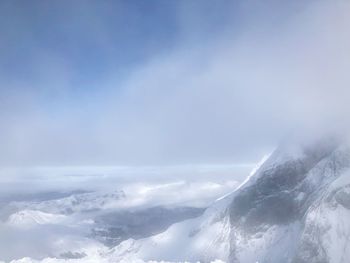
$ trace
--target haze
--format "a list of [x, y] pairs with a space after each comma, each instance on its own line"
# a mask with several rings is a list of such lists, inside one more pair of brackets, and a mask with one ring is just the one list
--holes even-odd
[[348, 126], [346, 118], [348, 110], [350, 45], [350, 2], [345, 0], [325, 1], [224, 1], [151, 1], [29, 1], [2, 1], [0, 5], [0, 93], [0, 117], [1, 137], [0, 162], [2, 166], [121, 165], [152, 165], [253, 163], [269, 152], [284, 138], [296, 130], [305, 129], [314, 132], [329, 127], [343, 129]]

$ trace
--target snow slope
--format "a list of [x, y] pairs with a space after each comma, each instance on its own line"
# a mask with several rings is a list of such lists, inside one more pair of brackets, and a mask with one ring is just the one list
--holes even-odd
[[213, 204], [202, 217], [174, 225], [162, 234], [140, 240], [127, 240], [114, 249], [114, 258], [120, 260], [133, 254], [140, 258], [147, 260], [158, 259], [180, 261], [188, 260], [192, 262], [198, 261], [207, 262], [218, 259], [228, 262], [257, 262], [262, 263], [299, 262], [348, 262], [349, 255], [350, 233], [350, 175], [347, 171], [350, 165], [350, 159], [349, 148], [334, 138], [328, 138], [308, 144], [292, 145], [283, 145], [275, 151], [250, 179], [235, 192]]

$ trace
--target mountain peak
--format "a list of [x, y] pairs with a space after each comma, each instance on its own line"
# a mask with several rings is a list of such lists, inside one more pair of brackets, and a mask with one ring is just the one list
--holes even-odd
[[[122, 243], [115, 251], [118, 259], [130, 253], [146, 259], [155, 259], [160, 258], [172, 261], [194, 261], [208, 262], [218, 259], [228, 262], [242, 262], [277, 263], [284, 262], [299, 263], [314, 262], [347, 263], [345, 259], [350, 257], [350, 252], [346, 252], [343, 261], [333, 255], [336, 247], [328, 242], [328, 238], [334, 240], [341, 238], [343, 232], [350, 237], [350, 175], [347, 171], [350, 166], [350, 149], [347, 144], [336, 136], [327, 136], [319, 139], [307, 140], [291, 140], [280, 145], [249, 179], [234, 192], [214, 203], [201, 217], [171, 226], [165, 233], [146, 239]], [[343, 213], [342, 218], [348, 218], [339, 225], [338, 221], [331, 219], [339, 213]], [[174, 249], [182, 251], [182, 255], [166, 255], [161, 251], [173, 251]], [[344, 238], [340, 245], [346, 246], [348, 241]]]

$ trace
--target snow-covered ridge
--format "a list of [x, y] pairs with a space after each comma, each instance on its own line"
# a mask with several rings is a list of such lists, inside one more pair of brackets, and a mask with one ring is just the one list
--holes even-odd
[[54, 214], [46, 213], [41, 211], [33, 210], [23, 210], [13, 214], [8, 218], [7, 223], [8, 224], [14, 226], [31, 226], [37, 224], [41, 225], [44, 224], [55, 224], [62, 223], [66, 218], [66, 216], [58, 214]]
[[118, 191], [106, 192], [94, 192], [73, 194], [67, 197], [51, 200], [36, 202], [15, 202], [12, 204], [19, 208], [26, 209], [42, 211], [49, 213], [60, 214], [71, 214], [79, 212], [87, 212], [96, 210], [105, 209], [111, 208], [118, 205], [125, 197], [125, 193], [122, 191], [116, 190]]
[[[230, 195], [217, 201], [199, 218], [176, 224], [162, 234], [142, 240], [129, 240], [116, 247], [114, 254], [120, 260], [126, 255], [134, 254], [144, 259], [187, 260], [194, 261], [209, 262], [217, 258], [224, 261], [245, 263], [254, 262], [276, 263], [285, 262], [322, 262], [316, 259], [328, 260], [327, 262], [344, 262], [350, 252], [342, 252], [342, 259], [333, 255], [336, 247], [343, 247], [350, 242], [344, 237], [341, 242], [333, 238], [335, 245], [331, 246], [327, 240], [328, 236], [337, 236], [340, 227], [346, 234], [350, 228], [350, 218], [347, 211], [350, 206], [350, 198], [348, 199], [347, 190], [341, 190], [334, 202], [341, 203], [341, 218], [332, 217], [327, 219], [327, 227], [319, 223], [332, 214], [335, 206], [325, 205], [331, 194], [335, 184], [340, 184], [339, 180], [343, 182], [339, 189], [347, 189], [347, 184], [344, 178], [348, 178], [350, 174], [346, 172], [350, 166], [350, 152], [349, 147], [332, 138], [326, 138], [309, 144], [293, 145], [284, 145], [276, 150], [244, 185]], [[332, 211], [324, 211], [325, 215], [311, 216], [323, 206]], [[321, 245], [314, 242], [320, 239], [326, 243]], [[319, 235], [325, 231], [320, 229], [327, 229], [326, 233]], [[175, 251], [182, 251], [180, 256]], [[315, 232], [311, 237], [309, 231]]]

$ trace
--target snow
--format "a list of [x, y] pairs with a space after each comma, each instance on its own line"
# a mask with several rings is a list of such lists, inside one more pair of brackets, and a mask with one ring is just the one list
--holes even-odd
[[[199, 218], [174, 225], [165, 232], [150, 238], [139, 240], [128, 240], [115, 249], [117, 255], [121, 257], [132, 254], [144, 259], [189, 260], [194, 261], [209, 262], [215, 258], [226, 261], [230, 259], [230, 253], [233, 253], [238, 262], [253, 262], [270, 263], [289, 262], [302, 250], [303, 242], [309, 238], [305, 233], [308, 225], [317, 225], [321, 228], [323, 219], [327, 224], [327, 233], [320, 237], [326, 244], [326, 251], [330, 258], [330, 262], [345, 262], [344, 259], [350, 257], [347, 246], [350, 241], [350, 211], [344, 208], [332, 210], [329, 206], [313, 217], [312, 209], [307, 211], [305, 219], [300, 218], [287, 224], [266, 226], [264, 231], [259, 232], [252, 236], [246, 234], [230, 224], [227, 210], [234, 197], [248, 187], [254, 185], [265, 169], [272, 169], [287, 162], [303, 160], [306, 156], [301, 146], [284, 146], [273, 153], [268, 160], [258, 166], [248, 179], [232, 193], [219, 199]], [[339, 187], [350, 181], [346, 171], [349, 164], [348, 147], [341, 147], [331, 152], [319, 161], [305, 176], [304, 183], [294, 198], [297, 203], [304, 204], [305, 199], [312, 200], [316, 210], [321, 206], [325, 205], [322, 197], [334, 188], [331, 183], [334, 181]], [[181, 255], [177, 255], [176, 251], [181, 251]], [[300, 191], [306, 187], [306, 192]]]
[[91, 211], [97, 209], [105, 209], [112, 208], [118, 205], [121, 201], [125, 199], [125, 195], [123, 191], [112, 191], [110, 192], [101, 192], [81, 193], [73, 194], [67, 197], [52, 200], [37, 202], [14, 202], [13, 205], [18, 206], [16, 207], [31, 209], [40, 211], [44, 211], [49, 213], [62, 214], [68, 214], [80, 212]]
[[[79, 259], [73, 259], [68, 257], [84, 256], [81, 262], [117, 262], [112, 260], [115, 255], [110, 249], [101, 243], [102, 241], [91, 235], [91, 230], [101, 225], [97, 225], [96, 216], [117, 211], [133, 211], [146, 210], [154, 206], [160, 206], [170, 209], [180, 208], [185, 206], [194, 207], [204, 207], [209, 205], [217, 198], [223, 194], [237, 187], [238, 182], [229, 177], [235, 167], [227, 167], [221, 168], [217, 166], [202, 168], [193, 174], [207, 174], [206, 176], [188, 180], [187, 175], [181, 175], [182, 168], [176, 172], [176, 176], [157, 181], [139, 181], [123, 184], [113, 184], [113, 180], [109, 181], [111, 185], [105, 189], [99, 186], [97, 192], [88, 188], [63, 189], [56, 192], [52, 190], [46, 193], [35, 193], [35, 189], [29, 193], [30, 199], [26, 199], [25, 193], [21, 192], [21, 196], [14, 195], [15, 201], [8, 203], [7, 207], [1, 207], [2, 222], [0, 222], [0, 259], [9, 262], [13, 259], [18, 259], [25, 257], [28, 262], [39, 260], [56, 262], [70, 261], [79, 263]], [[74, 176], [75, 172], [70, 172], [68, 168], [65, 172], [72, 174], [71, 179], [77, 180], [79, 184], [82, 180], [80, 176]], [[89, 172], [99, 174], [99, 170], [95, 169]], [[158, 173], [157, 169], [153, 169], [148, 173]], [[62, 171], [57, 171], [58, 175], [53, 179], [61, 180], [58, 174]], [[165, 168], [160, 171], [164, 173], [170, 173]], [[192, 173], [193, 168], [189, 167], [186, 171]], [[100, 176], [87, 176], [94, 179]], [[46, 182], [41, 182], [37, 185], [46, 184]], [[157, 259], [159, 262], [166, 259]], [[130, 257], [124, 262], [129, 262]]]
[[23, 210], [13, 214], [8, 218], [7, 223], [8, 224], [14, 226], [30, 226], [38, 224], [40, 225], [47, 224], [57, 224], [62, 223], [65, 219], [66, 221], [66, 216], [58, 214], [52, 214], [34, 210]]
[[[305, 146], [293, 142], [281, 146], [256, 166], [246, 181], [233, 191], [212, 203], [202, 216], [174, 224], [162, 233], [140, 239], [129, 239], [112, 248], [105, 247], [97, 242], [89, 242], [82, 240], [56, 240], [56, 248], [62, 252], [70, 252], [74, 255], [82, 255], [81, 258], [45, 258], [39, 261], [29, 258], [25, 258], [13, 261], [11, 263], [101, 262], [142, 263], [182, 263], [186, 262], [219, 263], [235, 261], [245, 263], [255, 262], [264, 263], [299, 262], [317, 263], [325, 261], [331, 263], [346, 263], [350, 256], [350, 149], [346, 146], [325, 149], [316, 147], [312, 154], [321, 152], [319, 159], [312, 158], [312, 165], [306, 166], [306, 171], [296, 169], [302, 173], [299, 181], [288, 184], [279, 177], [291, 171], [290, 175], [294, 177], [295, 165], [304, 162], [310, 165]], [[65, 224], [67, 217], [54, 212], [60, 202], [78, 212], [91, 207], [109, 208], [114, 195], [95, 194], [84, 194], [77, 202], [72, 202], [73, 197], [49, 203], [30, 204], [30, 206], [11, 215], [7, 224], [17, 225], [46, 224]], [[249, 218], [249, 213], [240, 215], [239, 220], [231, 222], [232, 215], [230, 211], [234, 199], [250, 191], [254, 192], [247, 201], [257, 203], [268, 202], [271, 197], [287, 196], [295, 206], [295, 216], [285, 221], [270, 222], [257, 217], [257, 231], [247, 231], [241, 223]], [[135, 204], [140, 205], [138, 198], [144, 200], [148, 198], [154, 203], [163, 198], [166, 192], [174, 192], [179, 196], [175, 203], [182, 203], [181, 194], [192, 200], [199, 191], [215, 192], [222, 190], [222, 184], [209, 182], [199, 184], [180, 181], [135, 185], [127, 190], [135, 193]], [[259, 188], [272, 185], [274, 192]], [[185, 189], [187, 186], [189, 191], [176, 192], [176, 189]], [[279, 209], [279, 206], [266, 206], [270, 209]], [[260, 207], [252, 206], [252, 214]], [[266, 215], [275, 211], [266, 210]], [[85, 221], [91, 225], [95, 222]], [[294, 179], [281, 177], [286, 180]], [[40, 211], [33, 209], [40, 207]], [[266, 173], [269, 177], [263, 177]]]
[[[41, 261], [35, 260], [28, 258], [24, 258], [17, 260], [12, 261], [9, 263], [113, 263], [109, 259], [98, 257], [95, 258], [83, 259], [68, 259], [68, 260], [52, 258], [47, 258]], [[129, 258], [130, 259], [118, 261], [118, 263], [201, 263], [198, 261], [194, 262], [186, 261], [162, 261], [164, 260], [158, 261], [152, 260], [146, 261], [136, 258], [131, 259]], [[224, 261], [218, 260], [214, 260], [209, 263], [225, 263]], [[0, 263], [2, 263], [1, 260]]]

